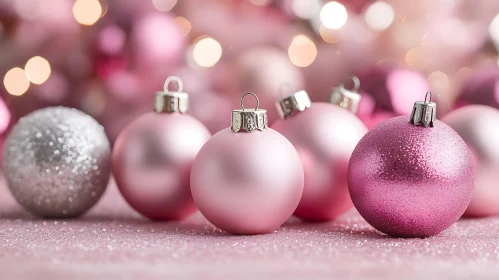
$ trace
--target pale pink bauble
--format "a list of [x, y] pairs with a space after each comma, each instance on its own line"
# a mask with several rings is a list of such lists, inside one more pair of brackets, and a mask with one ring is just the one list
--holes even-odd
[[210, 136], [208, 130], [196, 119], [186, 114], [172, 113], [158, 113], [150, 112], [132, 122], [119, 136], [114, 146], [112, 162], [113, 166], [113, 172], [118, 188], [128, 203], [137, 211], [150, 219], [161, 220], [180, 219], [194, 212], [196, 208], [190, 190], [190, 174], [192, 163], [197, 153]]
[[343, 213], [353, 206], [349, 195], [347, 181], [347, 172], [350, 156], [358, 142], [367, 131], [366, 127], [355, 115], [341, 107], [327, 103], [312, 103], [311, 107], [288, 119], [276, 121], [271, 127], [282, 134], [294, 145], [301, 157], [305, 174], [304, 192], [294, 215], [303, 219], [319, 221], [332, 219]]
[[[237, 93], [232, 98], [234, 106], [238, 106], [240, 99], [240, 93], [249, 91], [258, 94], [261, 108], [273, 108], [275, 102], [282, 98], [282, 94], [290, 94], [287, 92], [282, 92], [284, 85], [289, 88], [296, 89], [304, 87], [304, 79], [298, 67], [292, 64], [287, 54], [283, 51], [279, 49], [267, 47], [260, 47], [244, 52], [236, 58], [231, 66], [227, 68], [230, 82], [226, 85], [225, 92]], [[277, 114], [273, 109], [268, 112], [268, 119], [270, 123], [278, 119]]]
[[463, 107], [452, 112], [445, 116], [442, 120], [454, 129], [464, 140], [474, 155], [476, 171], [475, 182], [475, 187], [471, 201], [464, 215], [470, 217], [482, 217], [492, 215], [499, 214], [499, 111], [491, 107], [482, 105], [471, 105]]
[[451, 128], [437, 119], [433, 127], [415, 126], [409, 123], [409, 116], [399, 116], [386, 121], [374, 127], [360, 140], [351, 157], [348, 172], [349, 191], [354, 205], [367, 222], [377, 229], [389, 235], [400, 237], [425, 237], [437, 234], [451, 225], [463, 214], [470, 201], [473, 190], [474, 170], [473, 157], [462, 138]]
[[292, 144], [283, 136], [274, 130], [269, 128], [251, 133], [235, 133], [229, 127], [212, 136], [199, 152], [192, 167], [191, 176], [191, 187], [193, 198], [202, 214], [212, 223], [221, 229], [234, 234], [258, 234], [271, 232], [286, 221], [293, 213], [297, 206], [303, 192], [304, 176], [303, 167], [299, 156]]

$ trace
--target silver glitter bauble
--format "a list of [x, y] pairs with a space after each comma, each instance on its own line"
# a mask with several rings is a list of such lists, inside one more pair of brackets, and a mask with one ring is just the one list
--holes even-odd
[[5, 143], [3, 161], [5, 176], [10, 190], [19, 203], [28, 210], [38, 215], [51, 218], [74, 217], [83, 214], [97, 202], [106, 189], [111, 173], [111, 152], [109, 142], [102, 126], [91, 117], [78, 110], [62, 107], [51, 107], [36, 111], [22, 118], [13, 128]]

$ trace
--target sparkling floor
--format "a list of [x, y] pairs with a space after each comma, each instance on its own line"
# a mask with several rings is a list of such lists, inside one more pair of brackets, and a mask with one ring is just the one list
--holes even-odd
[[70, 220], [43, 220], [29, 215], [15, 204], [3, 182], [0, 186], [0, 263], [1, 279], [152, 279], [294, 279], [499, 279], [499, 217], [474, 220], [461, 220], [438, 236], [425, 239], [395, 239], [376, 233], [354, 210], [335, 221], [327, 223], [305, 224], [296, 219], [291, 220], [273, 234], [254, 236], [231, 236], [213, 227], [198, 213], [181, 222], [151, 222], [142, 218], [128, 207], [112, 183], [100, 203], [82, 218]]

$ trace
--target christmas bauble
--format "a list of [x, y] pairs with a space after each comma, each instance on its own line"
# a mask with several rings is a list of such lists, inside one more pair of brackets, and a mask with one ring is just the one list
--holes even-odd
[[284, 136], [272, 129], [267, 128], [266, 111], [261, 109], [233, 110], [233, 123], [232, 128], [227, 128], [213, 135], [201, 149], [195, 159], [191, 173], [191, 187], [193, 198], [202, 214], [212, 223], [223, 230], [237, 234], [257, 234], [270, 232], [282, 224], [292, 215], [298, 204], [303, 191], [304, 176], [302, 163], [298, 154], [293, 146]]
[[400, 237], [424, 237], [436, 234], [450, 226], [463, 214], [470, 201], [473, 189], [474, 167], [472, 155], [464, 142], [454, 130], [442, 122], [433, 119], [433, 127], [427, 127], [429, 118], [435, 115], [426, 109], [414, 112], [415, 119], [423, 118], [425, 126], [417, 126], [419, 120], [410, 123], [406, 116], [395, 117], [376, 126], [362, 138], [353, 152], [348, 169], [348, 182], [351, 198], [359, 213], [375, 228], [389, 235]]
[[284, 135], [294, 146], [300, 155], [303, 165], [305, 177], [304, 192], [294, 215], [303, 219], [320, 221], [334, 218], [352, 207], [352, 203], [348, 192], [347, 179], [348, 163], [352, 152], [358, 142], [367, 131], [366, 127], [355, 115], [344, 108], [328, 103], [311, 103], [305, 91], [301, 91], [282, 100], [281, 104], [295, 104], [299, 106], [308, 102], [310, 106], [291, 116], [291, 112], [299, 108], [289, 108], [287, 117], [274, 123], [272, 128]]
[[476, 168], [475, 187], [471, 201], [464, 215], [470, 217], [481, 217], [498, 214], [499, 212], [499, 115], [499, 111], [491, 107], [480, 105], [469, 105], [456, 110], [445, 116], [442, 120], [456, 131], [464, 140], [470, 149], [473, 155]]
[[151, 219], [162, 220], [180, 219], [194, 212], [196, 208], [190, 190], [190, 174], [192, 162], [199, 150], [211, 135], [203, 124], [191, 116], [184, 113], [187, 109], [187, 94], [180, 92], [167, 92], [168, 80], [165, 86], [166, 92], [158, 92], [156, 97], [155, 112], [147, 113], [129, 124], [117, 139], [113, 152], [113, 172], [118, 188], [128, 203], [141, 214]]
[[44, 217], [53, 218], [74, 217], [83, 214], [96, 203], [104, 192], [110, 177], [111, 169], [111, 152], [109, 143], [103, 128], [91, 117], [75, 109], [60, 107], [48, 107], [34, 112], [20, 119], [11, 132], [6, 141], [4, 148], [3, 164], [5, 169], [5, 176], [10, 190], [19, 203], [31, 212]]

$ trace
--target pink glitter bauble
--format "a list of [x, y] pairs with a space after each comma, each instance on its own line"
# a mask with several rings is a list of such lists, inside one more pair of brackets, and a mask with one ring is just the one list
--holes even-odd
[[353, 152], [348, 169], [348, 182], [351, 198], [359, 213], [375, 228], [389, 235], [400, 237], [425, 237], [437, 234], [451, 225], [463, 214], [470, 201], [473, 190], [474, 170], [473, 156], [460, 136], [451, 128], [442, 122], [436, 120], [433, 128], [410, 125], [408, 116], [399, 116], [386, 121], [375, 127], [362, 138]]
[[192, 163], [197, 153], [210, 136], [208, 130], [196, 119], [186, 114], [174, 113], [158, 113], [150, 112], [132, 122], [118, 137], [114, 147], [112, 160], [114, 177], [120, 191], [128, 203], [137, 211], [147, 217], [156, 220], [180, 219], [194, 212], [196, 208], [190, 190], [190, 173]]
[[463, 139], [470, 149], [474, 157], [476, 169], [475, 183], [475, 187], [471, 201], [464, 215], [468, 217], [482, 217], [492, 215], [499, 214], [499, 115], [499, 111], [491, 107], [482, 105], [469, 105], [456, 110], [445, 116], [442, 121], [452, 127]]
[[294, 146], [301, 156], [305, 174], [304, 192], [294, 215], [303, 219], [320, 221], [332, 219], [343, 213], [353, 206], [348, 192], [347, 179], [348, 164], [351, 154], [358, 142], [367, 131], [366, 127], [355, 115], [343, 108], [327, 103], [313, 103], [310, 108], [287, 119], [277, 121], [271, 127], [284, 135]]
[[192, 167], [191, 176], [191, 188], [194, 201], [203, 215], [216, 226], [228, 232], [238, 234], [258, 234], [271, 232], [286, 221], [294, 213], [303, 192], [304, 176], [303, 167], [299, 156], [292, 144], [281, 134], [270, 128], [250, 133], [235, 133], [229, 127], [213, 135], [199, 152]]

